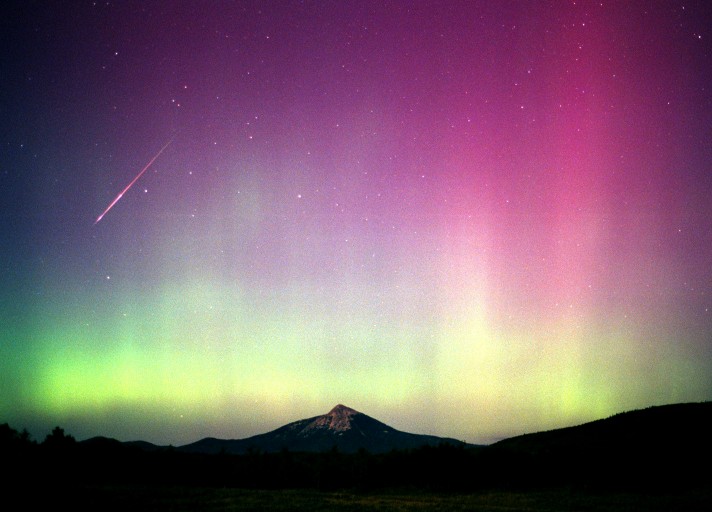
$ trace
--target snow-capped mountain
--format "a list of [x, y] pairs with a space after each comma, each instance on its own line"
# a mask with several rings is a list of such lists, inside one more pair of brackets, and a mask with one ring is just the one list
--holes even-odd
[[194, 443], [180, 447], [180, 451], [199, 453], [245, 453], [249, 451], [266, 452], [277, 452], [285, 450], [300, 452], [317, 452], [335, 449], [341, 452], [350, 453], [363, 449], [372, 453], [382, 453], [397, 449], [402, 450], [418, 448], [427, 445], [433, 446], [443, 443], [461, 445], [465, 443], [453, 439], [402, 432], [362, 413], [340, 404], [326, 414], [290, 423], [270, 432], [239, 440], [223, 440], [212, 438], [206, 438]]

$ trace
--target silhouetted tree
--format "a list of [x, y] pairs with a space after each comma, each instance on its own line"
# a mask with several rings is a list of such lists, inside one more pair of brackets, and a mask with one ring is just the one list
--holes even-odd
[[76, 440], [73, 436], [65, 434], [64, 430], [58, 426], [56, 426], [51, 433], [47, 435], [42, 445], [52, 448], [63, 448], [70, 447], [76, 444]]
[[18, 432], [14, 429], [10, 427], [8, 423], [0, 424], [0, 444], [4, 446], [10, 445], [16, 441], [18, 437]]
[[0, 425], [0, 451], [5, 459], [8, 460], [15, 458], [25, 458], [34, 448], [34, 444], [28, 431], [24, 429], [20, 432], [10, 427], [8, 423]]

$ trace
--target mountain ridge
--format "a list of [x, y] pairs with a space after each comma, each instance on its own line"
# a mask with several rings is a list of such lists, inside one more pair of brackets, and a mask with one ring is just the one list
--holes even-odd
[[575, 425], [519, 435], [503, 439], [488, 446], [493, 448], [532, 452], [546, 447], [547, 450], [568, 449], [575, 445], [580, 447], [585, 439], [587, 445], [601, 444], [612, 445], [628, 444], [638, 446], [643, 449], [664, 444], [660, 441], [665, 438], [672, 439], [667, 444], [674, 445], [677, 439], [688, 437], [704, 437], [712, 425], [712, 401], [702, 401], [651, 406], [617, 413], [607, 417]]
[[194, 453], [220, 453], [239, 454], [257, 451], [269, 453], [284, 451], [318, 452], [336, 449], [345, 453], [351, 453], [363, 450], [373, 453], [382, 453], [395, 450], [405, 450], [442, 444], [466, 446], [465, 442], [449, 438], [400, 431], [363, 413], [339, 403], [325, 414], [295, 421], [271, 431], [242, 439], [221, 439], [207, 437], [193, 443], [178, 447], [178, 451]]
[[[49, 485], [59, 482], [154, 485], [264, 488], [367, 489], [421, 489], [466, 491], [504, 488], [525, 490], [558, 488], [612, 491], [677, 494], [690, 491], [712, 497], [708, 468], [712, 455], [712, 401], [664, 405], [629, 411], [579, 425], [517, 436], [486, 446], [441, 444], [442, 438], [403, 433], [348, 407], [337, 406], [326, 414], [293, 422], [260, 436], [234, 441], [206, 438], [207, 445], [191, 450], [134, 441], [126, 443], [100, 436], [77, 442], [58, 427], [39, 445], [6, 424], [0, 426], [0, 450], [20, 483], [25, 484], [28, 474], [39, 474]], [[406, 439], [412, 448], [376, 453], [389, 447], [372, 443], [373, 439]], [[689, 508], [682, 505], [654, 510], [711, 510], [707, 507]], [[440, 443], [436, 446], [423, 445], [424, 437]]]
[[[526, 453], [530, 455], [586, 453], [615, 450], [628, 451], [632, 448], [639, 452], [650, 450], [674, 450], [676, 446], [694, 437], [704, 447], [712, 447], [712, 438], [706, 434], [712, 429], [712, 400], [658, 405], [621, 412], [584, 423], [512, 436], [487, 445], [467, 443], [450, 438], [401, 432], [360, 412], [340, 404], [326, 414], [294, 421], [268, 432], [241, 439], [223, 439], [208, 437], [180, 446], [163, 446], [138, 440], [124, 442], [100, 436], [80, 441], [81, 444], [104, 444], [119, 443], [149, 451], [172, 449], [183, 452], [204, 453], [233, 453], [293, 451], [327, 451], [335, 448], [344, 452], [354, 452], [362, 448], [371, 451], [365, 443], [352, 442], [354, 438], [359, 439], [367, 438], [377, 428], [384, 438], [394, 433], [408, 440], [403, 445], [393, 448], [377, 443], [375, 453], [395, 449], [411, 449], [444, 443], [459, 446], [482, 448], [491, 453]], [[336, 439], [347, 439], [340, 443]]]

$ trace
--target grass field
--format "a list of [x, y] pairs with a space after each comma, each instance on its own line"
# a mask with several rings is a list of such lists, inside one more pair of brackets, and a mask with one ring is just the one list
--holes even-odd
[[69, 510], [125, 510], [131, 512], [142, 510], [179, 512], [184, 511], [307, 511], [311, 512], [326, 511], [453, 511], [508, 512], [523, 511], [569, 512], [574, 511], [598, 512], [649, 511], [712, 511], [712, 494], [708, 492], [690, 492], [678, 495], [668, 494], [606, 494], [574, 492], [566, 490], [523, 492], [484, 492], [467, 494], [405, 493], [362, 493], [285, 490], [268, 491], [262, 490], [161, 487], [133, 487], [91, 487], [64, 491], [53, 496], [52, 503], [56, 506], [62, 504]]

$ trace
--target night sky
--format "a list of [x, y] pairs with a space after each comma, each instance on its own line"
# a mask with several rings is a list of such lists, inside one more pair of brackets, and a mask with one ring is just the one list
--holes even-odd
[[[402, 430], [488, 443], [507, 436], [571, 425], [650, 405], [712, 399], [712, 8], [710, 1], [477, 1], [409, 2], [383, 1], [167, 2], [20, 2], [4, 8], [0, 23], [0, 420], [41, 440], [57, 424], [79, 439], [100, 435], [178, 445], [206, 437], [241, 438], [324, 413], [340, 402]], [[98, 223], [96, 218], [138, 177]]]

